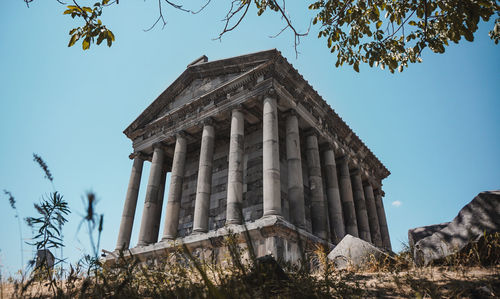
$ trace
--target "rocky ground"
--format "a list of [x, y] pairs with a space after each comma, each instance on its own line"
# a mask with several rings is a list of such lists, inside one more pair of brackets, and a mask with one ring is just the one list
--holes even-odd
[[367, 298], [500, 298], [500, 266], [483, 268], [475, 267], [460, 267], [456, 268], [444, 267], [427, 267], [391, 273], [392, 272], [354, 272], [342, 274], [348, 286], [361, 289], [360, 297]]
[[[330, 285], [330, 296], [334, 298], [500, 298], [500, 266], [494, 267], [426, 267], [394, 272], [386, 271], [365, 271], [345, 270], [339, 271], [333, 270], [326, 279]], [[261, 296], [266, 298], [268, 295], [287, 298], [294, 298], [293, 286], [289, 286], [287, 281], [283, 281], [278, 284], [288, 291], [280, 292], [279, 287], [268, 294]], [[15, 297], [12, 283], [2, 283], [2, 298], [11, 298]], [[321, 272], [313, 275], [317, 277], [320, 284], [325, 278]], [[44, 293], [48, 297], [52, 297], [49, 292], [37, 292], [37, 297]], [[312, 291], [311, 298], [317, 297]], [[29, 298], [31, 294], [25, 294]]]

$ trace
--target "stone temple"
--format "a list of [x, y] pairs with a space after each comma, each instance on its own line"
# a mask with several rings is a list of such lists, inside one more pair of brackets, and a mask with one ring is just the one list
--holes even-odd
[[[130, 156], [133, 162], [115, 253], [120, 249], [146, 260], [160, 256], [173, 247], [174, 241], [185, 244], [194, 252], [205, 254], [219, 254], [223, 237], [230, 232], [241, 236], [241, 243], [246, 244], [243, 235], [250, 236], [252, 245], [257, 256], [272, 254], [280, 260], [295, 261], [301, 257], [301, 251], [315, 244], [323, 244], [331, 248], [347, 234], [358, 237], [382, 248], [391, 248], [383, 202], [382, 180], [391, 174], [350, 128], [280, 53], [276, 49], [209, 62], [205, 55], [189, 64], [184, 72], [125, 129], [124, 134], [132, 140], [133, 152]], [[144, 161], [151, 164], [137, 244], [131, 241], [131, 237]], [[170, 184], [166, 187], [166, 176], [170, 171]], [[160, 227], [161, 217], [165, 217], [164, 226]]]

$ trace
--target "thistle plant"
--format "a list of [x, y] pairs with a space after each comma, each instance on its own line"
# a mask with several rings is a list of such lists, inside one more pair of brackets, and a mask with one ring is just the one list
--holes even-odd
[[[38, 214], [36, 217], [27, 217], [26, 221], [29, 226], [37, 231], [30, 245], [36, 246], [37, 252], [36, 260], [32, 260], [32, 264], [36, 263], [34, 270], [34, 274], [27, 285], [31, 285], [38, 275], [47, 280], [49, 288], [56, 297], [57, 291], [62, 291], [58, 288], [56, 278], [52, 278], [52, 267], [64, 261], [61, 250], [61, 259], [54, 258], [54, 265], [49, 260], [49, 249], [64, 248], [62, 230], [63, 226], [67, 221], [66, 217], [70, 212], [68, 204], [60, 193], [54, 189], [53, 177], [47, 165], [40, 156], [33, 154], [34, 160], [41, 167], [45, 174], [45, 178], [51, 182], [54, 191], [48, 194], [43, 196], [40, 202], [33, 205]], [[44, 256], [40, 258], [38, 254], [39, 249], [43, 251]]]
[[[103, 229], [103, 223], [104, 215], [96, 213], [95, 206], [97, 202], [97, 198], [94, 192], [88, 191], [83, 201], [86, 211], [85, 215], [82, 215], [82, 219], [78, 227], [78, 233], [82, 225], [87, 224], [87, 231], [92, 249], [93, 256], [88, 254], [84, 256], [82, 260], [88, 267], [88, 275], [93, 270], [95, 277], [97, 283], [98, 277], [98, 272], [101, 267], [101, 263], [99, 260], [99, 253], [101, 236]], [[94, 233], [97, 227], [97, 238], [98, 239], [94, 240]]]

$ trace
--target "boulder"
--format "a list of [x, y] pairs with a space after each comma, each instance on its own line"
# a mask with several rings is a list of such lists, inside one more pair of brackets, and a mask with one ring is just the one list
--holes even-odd
[[39, 249], [38, 251], [37, 249], [36, 262], [36, 268], [45, 267], [52, 269], [54, 266], [55, 262], [55, 258], [51, 251], [47, 249]]
[[336, 269], [345, 269], [349, 265], [360, 267], [375, 258], [376, 260], [380, 261], [389, 257], [387, 253], [376, 247], [370, 243], [348, 234], [344, 236], [344, 237], [328, 255], [328, 258], [333, 261]]
[[440, 230], [416, 242], [414, 247], [414, 257], [416, 265], [427, 265], [432, 261], [444, 258], [459, 251], [472, 242], [476, 241], [485, 233], [494, 233], [500, 231], [500, 190], [494, 191], [487, 191], [479, 193], [472, 201], [462, 208], [456, 217], [450, 223]]
[[450, 222], [446, 222], [444, 223], [443, 223], [419, 227], [408, 230], [408, 241], [410, 249], [412, 250], [414, 249], [414, 245], [420, 240], [435, 233], [435, 232], [439, 231], [447, 226]]

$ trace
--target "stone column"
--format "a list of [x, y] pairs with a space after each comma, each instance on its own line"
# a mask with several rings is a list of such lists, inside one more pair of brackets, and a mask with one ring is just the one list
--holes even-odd
[[244, 117], [243, 112], [239, 109], [232, 110], [230, 141], [229, 153], [228, 174], [226, 224], [242, 224], [242, 211], [243, 189], [243, 171], [244, 121]]
[[281, 216], [281, 201], [280, 178], [279, 144], [278, 133], [278, 124], [277, 101], [272, 91], [264, 97], [263, 106], [263, 216], [277, 215]]
[[143, 164], [144, 160], [140, 156], [139, 154], [136, 154], [134, 158], [125, 201], [122, 216], [118, 238], [116, 248], [116, 250], [124, 250], [129, 248], [132, 230], [135, 214], [141, 178], [142, 174]]
[[358, 230], [359, 237], [364, 240], [371, 243], [371, 239], [370, 230], [367, 212], [362, 182], [361, 176], [359, 170], [355, 170], [352, 174], [351, 177], [353, 192], [354, 203], [355, 205]]
[[344, 219], [345, 229], [346, 234], [349, 234], [353, 236], [358, 237], [358, 230], [354, 203], [350, 176], [348, 163], [346, 157], [342, 157], [342, 158], [338, 160], [339, 172], [340, 176], [339, 180], [340, 186], [340, 192]]
[[327, 217], [327, 210], [324, 195], [321, 171], [321, 169], [318, 142], [316, 134], [311, 131], [306, 138], [306, 153], [309, 176], [309, 180], [311, 199], [311, 217], [313, 234], [321, 238], [327, 240], [328, 238]]
[[372, 185], [367, 181], [364, 186], [364, 190], [367, 210], [368, 217], [372, 242], [376, 247], [382, 247], [382, 242], [378, 217]]
[[288, 198], [290, 206], [290, 212], [292, 223], [298, 227], [304, 229], [305, 227], [305, 209], [304, 192], [300, 144], [298, 120], [295, 110], [291, 110], [286, 118], [286, 146], [288, 175]]
[[193, 226], [193, 232], [203, 233], [208, 231], [208, 220], [211, 189], [212, 175], [213, 155], [215, 134], [213, 125], [211, 120], [205, 122], [203, 129], [200, 153], [196, 198], [195, 203]]
[[326, 191], [328, 203], [328, 210], [330, 229], [332, 240], [337, 245], [345, 235], [344, 221], [343, 219], [341, 198], [338, 183], [337, 174], [334, 151], [332, 148], [327, 148], [323, 153], [323, 162], [325, 173]]
[[169, 239], [175, 239], [177, 234], [177, 230], [179, 222], [179, 214], [181, 201], [183, 177], [184, 177], [184, 168], [186, 156], [186, 138], [182, 132], [177, 134], [172, 167], [166, 212], [162, 241]]
[[155, 214], [157, 209], [162, 208], [158, 206], [158, 194], [164, 161], [164, 152], [160, 144], [155, 144], [153, 153], [152, 162], [146, 193], [144, 208], [141, 223], [138, 246], [144, 246], [156, 242], [153, 235], [155, 230], [154, 225]]
[[375, 198], [375, 202], [377, 210], [381, 235], [383, 247], [387, 249], [392, 250], [392, 248], [388, 229], [384, 207], [382, 197], [380, 190], [376, 194]]

